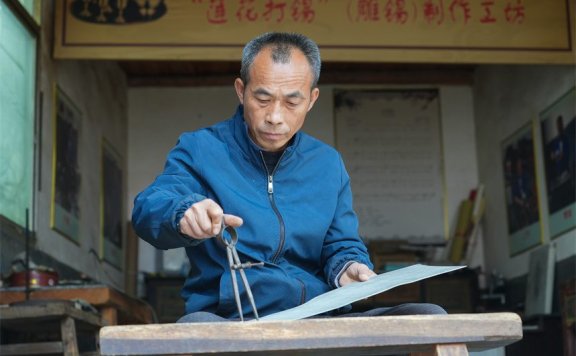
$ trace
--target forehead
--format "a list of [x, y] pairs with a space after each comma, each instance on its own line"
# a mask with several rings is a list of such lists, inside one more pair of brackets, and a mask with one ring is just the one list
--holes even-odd
[[289, 57], [284, 60], [275, 61], [272, 57], [272, 47], [266, 47], [257, 54], [250, 69], [250, 77], [249, 84], [259, 85], [264, 83], [283, 82], [294, 82], [299, 81], [311, 85], [313, 76], [312, 69], [308, 60], [302, 51], [297, 48], [290, 48]]
[[302, 51], [295, 47], [290, 47], [286, 56], [276, 54], [276, 62], [274, 59], [274, 51], [273, 46], [266, 46], [254, 57], [254, 62], [252, 62], [251, 73], [256, 66], [260, 67], [265, 66], [284, 65], [306, 70], [312, 72], [312, 68], [308, 62], [308, 60]]

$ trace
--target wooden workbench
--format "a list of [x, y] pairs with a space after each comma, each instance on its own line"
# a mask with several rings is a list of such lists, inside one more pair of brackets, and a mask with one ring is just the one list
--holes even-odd
[[3, 305], [0, 309], [0, 330], [2, 334], [2, 340], [0, 340], [0, 355], [62, 354], [69, 356], [76, 356], [83, 351], [78, 342], [78, 337], [89, 335], [91, 348], [90, 354], [98, 355], [98, 331], [103, 324], [99, 315], [79, 309], [72, 302], [62, 301], [32, 301], [28, 303], [20, 303], [12, 306]]
[[[72, 286], [65, 286], [43, 287], [31, 289], [30, 300], [73, 300], [77, 299], [84, 300], [98, 309], [101, 314], [103, 319], [108, 325], [154, 323], [154, 313], [151, 307], [142, 300], [128, 296], [128, 295], [106, 285], [74, 285]], [[25, 300], [25, 293], [23, 287], [0, 288], [0, 304], [10, 304], [16, 302], [20, 302]]]
[[479, 314], [361, 317], [355, 318], [323, 318], [292, 321], [265, 321], [181, 324], [132, 325], [103, 327], [100, 332], [101, 355], [124, 355], [225, 354], [234, 355], [238, 354], [317, 355], [377, 354], [384, 355], [407, 353], [413, 356], [435, 355], [456, 356], [468, 355], [468, 350], [476, 351], [505, 346], [522, 338], [522, 325], [520, 317], [513, 313]]

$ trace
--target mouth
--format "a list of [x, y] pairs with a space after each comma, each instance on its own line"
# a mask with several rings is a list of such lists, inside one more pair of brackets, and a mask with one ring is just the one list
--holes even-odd
[[283, 138], [284, 136], [283, 134], [277, 133], [262, 132], [261, 135], [267, 139], [272, 140], [278, 140]]

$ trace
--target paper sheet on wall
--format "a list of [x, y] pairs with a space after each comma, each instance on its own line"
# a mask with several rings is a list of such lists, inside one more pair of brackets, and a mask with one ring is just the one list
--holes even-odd
[[380, 274], [364, 282], [354, 283], [345, 286], [320, 295], [297, 307], [276, 313], [260, 318], [260, 320], [298, 320], [327, 312], [383, 292], [398, 286], [415, 282], [441, 274], [464, 268], [466, 266], [432, 266], [416, 264], [411, 266]]

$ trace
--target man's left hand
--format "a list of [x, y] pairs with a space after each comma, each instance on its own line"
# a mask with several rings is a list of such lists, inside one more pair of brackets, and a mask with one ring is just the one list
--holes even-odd
[[356, 262], [354, 262], [345, 270], [339, 278], [339, 282], [340, 286], [344, 286], [350, 283], [356, 282], [360, 282], [365, 281], [377, 274], [371, 270], [367, 265]]

